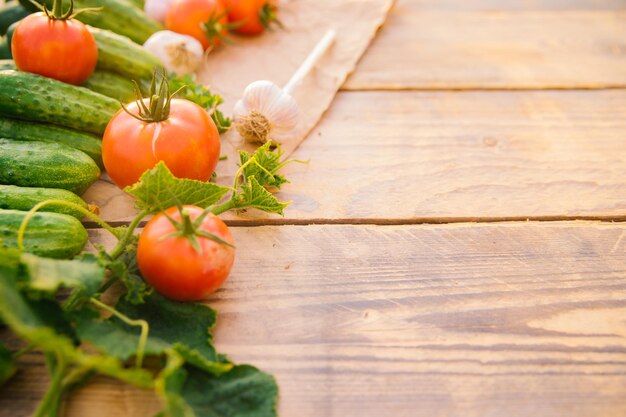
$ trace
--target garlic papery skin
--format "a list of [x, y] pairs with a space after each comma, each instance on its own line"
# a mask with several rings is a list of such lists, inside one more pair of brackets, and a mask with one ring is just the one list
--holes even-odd
[[252, 82], [244, 91], [242, 98], [236, 104], [233, 112], [235, 127], [244, 140], [250, 143], [265, 143], [271, 140], [280, 144], [291, 137], [299, 119], [299, 108], [294, 98], [272, 82], [264, 80]]
[[165, 23], [165, 18], [170, 6], [172, 0], [146, 0], [144, 6], [144, 11], [147, 16], [161, 23]]
[[144, 44], [144, 47], [156, 55], [167, 70], [177, 74], [189, 74], [193, 73], [199, 68], [203, 61], [204, 55], [204, 50], [201, 43], [193, 37], [165, 30], [154, 33]]

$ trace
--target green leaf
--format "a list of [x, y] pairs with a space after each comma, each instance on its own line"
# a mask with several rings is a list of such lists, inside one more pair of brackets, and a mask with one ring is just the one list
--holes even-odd
[[97, 292], [104, 279], [104, 269], [96, 263], [88, 261], [74, 260], [57, 260], [39, 257], [34, 255], [25, 253], [21, 257], [21, 261], [25, 268], [25, 272], [29, 280], [29, 285], [32, 289], [54, 293], [61, 287], [72, 288], [76, 288], [84, 291], [86, 295], [92, 295]]
[[277, 198], [263, 187], [254, 176], [250, 176], [241, 187], [241, 191], [234, 197], [234, 208], [238, 209], [251, 208], [255, 208], [267, 212], [283, 215], [283, 211], [290, 203], [280, 203]]
[[222, 112], [216, 108], [224, 102], [221, 96], [214, 94], [206, 87], [200, 84], [196, 83], [195, 79], [190, 75], [180, 75], [172, 74], [169, 76], [170, 90], [173, 92], [181, 89], [178, 96], [191, 101], [199, 105], [209, 112], [218, 129], [219, 133], [224, 133], [232, 126], [232, 120], [224, 116]]
[[[150, 328], [145, 354], [158, 355], [163, 354], [170, 350], [175, 351], [191, 364], [208, 372], [223, 373], [232, 368], [232, 364], [223, 362], [212, 345], [212, 337], [210, 333], [216, 321], [216, 314], [214, 310], [202, 304], [172, 302], [156, 293], [146, 296], [144, 304], [134, 304], [124, 299], [119, 301], [116, 308], [120, 313], [132, 319], [142, 319], [148, 322]], [[77, 329], [80, 338], [90, 342], [107, 354], [125, 360], [136, 354], [139, 342], [140, 328], [126, 325], [116, 317], [103, 321], [80, 320]]]
[[16, 369], [12, 356], [11, 352], [6, 348], [2, 342], [0, 342], [0, 386], [10, 378], [15, 373]]
[[155, 389], [157, 394], [161, 399], [166, 409], [161, 413], [157, 417], [196, 417], [193, 411], [180, 394], [187, 376], [187, 371], [183, 368], [184, 360], [175, 352], [168, 352], [166, 365], [158, 376], [155, 381]]
[[[238, 365], [228, 372], [219, 376], [212, 375], [193, 368], [186, 368], [187, 377], [179, 393], [186, 403], [193, 410], [196, 417], [275, 417], [277, 413], [276, 409], [277, 405], [278, 387], [273, 377], [249, 365]], [[171, 417], [189, 417], [184, 415], [174, 415]]]
[[193, 205], [205, 208], [220, 201], [230, 189], [211, 183], [188, 179], [178, 179], [170, 172], [164, 162], [160, 161], [154, 168], [144, 173], [138, 183], [125, 188], [126, 192], [137, 198], [136, 204], [139, 209], [146, 210], [150, 213], [156, 213], [177, 205]]
[[[101, 373], [144, 388], [149, 388], [153, 385], [151, 374], [145, 370], [137, 369], [125, 369], [122, 363], [116, 358], [97, 355], [88, 355], [74, 346], [73, 339], [59, 333], [52, 327], [45, 325], [62, 318], [41, 317], [37, 310], [33, 309], [29, 303], [37, 303], [37, 300], [27, 300], [17, 287], [18, 271], [14, 262], [5, 264], [0, 264], [0, 316], [16, 335], [46, 352], [53, 352], [66, 358], [70, 362], [87, 369], [93, 369]], [[0, 251], [0, 258], [6, 258], [11, 259], [11, 255], [4, 251]], [[51, 314], [49, 308], [46, 314]]]
[[261, 186], [268, 187], [273, 187], [280, 188], [282, 184], [290, 182], [286, 178], [278, 174], [278, 171], [286, 164], [279, 161], [284, 153], [278, 145], [274, 151], [270, 150], [273, 143], [269, 142], [259, 147], [253, 155], [243, 150], [239, 151], [240, 157], [240, 166], [244, 166], [250, 159], [254, 158], [256, 163], [251, 163], [245, 166], [243, 170], [243, 176], [246, 178], [253, 176]]

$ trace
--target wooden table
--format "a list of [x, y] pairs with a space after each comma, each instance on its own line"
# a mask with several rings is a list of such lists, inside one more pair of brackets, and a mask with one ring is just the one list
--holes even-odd
[[[389, 20], [319, 126], [293, 156], [312, 160], [308, 166], [292, 165], [288, 168], [289, 183], [279, 197], [293, 202], [284, 217], [231, 219], [239, 256], [228, 284], [209, 302], [221, 313], [216, 333], [217, 347], [239, 362], [250, 362], [276, 375], [281, 389], [280, 415], [284, 417], [488, 417], [621, 417], [626, 415], [626, 217], [626, 0], [398, 0]], [[67, 417], [143, 417], [160, 408], [152, 395], [100, 378], [66, 402]], [[46, 377], [40, 358], [32, 355], [30, 364], [0, 397], [0, 416], [27, 417], [46, 387]], [[92, 239], [106, 243], [105, 235], [94, 228]]]

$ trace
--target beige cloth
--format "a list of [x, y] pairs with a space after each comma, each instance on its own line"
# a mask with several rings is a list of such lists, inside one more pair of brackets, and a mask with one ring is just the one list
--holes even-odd
[[[337, 32], [336, 40], [294, 94], [300, 108], [300, 120], [292, 139], [282, 144], [288, 155], [303, 141], [329, 107], [336, 93], [347, 77], [354, 69], [359, 59], [375, 36], [377, 30], [384, 22], [394, 0], [293, 0], [280, 2], [279, 16], [287, 29], [267, 32], [257, 37], [236, 37], [236, 45], [225, 45], [210, 53], [204, 66], [199, 72], [199, 81], [210, 86], [213, 91], [223, 96], [225, 100], [222, 110], [228, 115], [232, 114], [233, 107], [248, 84], [259, 79], [269, 80], [283, 87], [329, 28]], [[222, 154], [228, 155], [228, 160], [218, 165], [218, 176], [233, 176], [238, 159], [237, 149], [254, 149], [254, 147], [244, 145], [237, 132], [233, 129], [222, 137]]]

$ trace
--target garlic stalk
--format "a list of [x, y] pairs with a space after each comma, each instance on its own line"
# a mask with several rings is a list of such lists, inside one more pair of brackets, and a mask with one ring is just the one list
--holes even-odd
[[204, 57], [204, 50], [200, 42], [193, 37], [165, 30], [154, 33], [144, 44], [144, 47], [156, 55], [167, 70], [177, 74], [189, 74], [193, 73], [198, 69], [202, 62]]
[[330, 29], [320, 41], [287, 83], [283, 89], [270, 81], [260, 80], [252, 83], [244, 90], [242, 98], [235, 104], [234, 113], [235, 127], [244, 140], [251, 143], [265, 143], [271, 140], [280, 143], [290, 137], [298, 122], [299, 110], [297, 103], [292, 94], [330, 46], [336, 37], [336, 32]]

